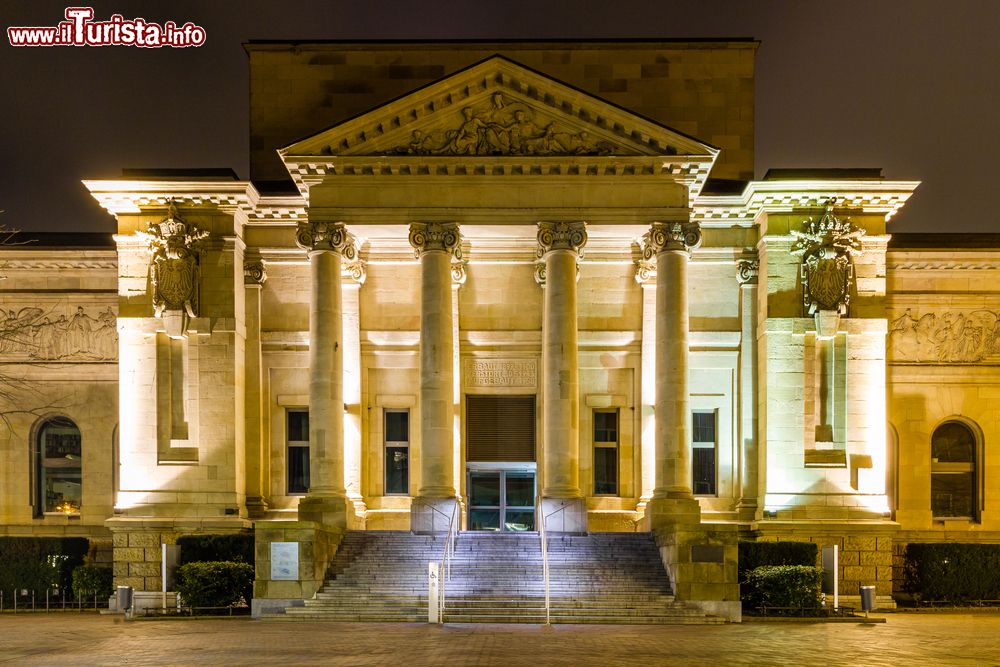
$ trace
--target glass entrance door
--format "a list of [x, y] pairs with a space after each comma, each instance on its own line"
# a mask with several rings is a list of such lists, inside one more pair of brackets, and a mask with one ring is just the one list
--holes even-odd
[[469, 506], [468, 529], [473, 531], [522, 532], [535, 530], [535, 473], [531, 471], [493, 470], [476, 470], [469, 472], [468, 488], [469, 492]]

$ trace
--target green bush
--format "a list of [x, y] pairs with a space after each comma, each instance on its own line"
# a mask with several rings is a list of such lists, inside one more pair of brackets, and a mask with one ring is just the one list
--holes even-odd
[[219, 561], [186, 563], [176, 569], [176, 589], [181, 595], [185, 604], [194, 607], [226, 607], [238, 604], [242, 600], [248, 605], [251, 599], [254, 575], [253, 565], [241, 562]]
[[86, 599], [96, 595], [98, 599], [105, 599], [113, 593], [113, 571], [110, 566], [102, 565], [82, 565], [75, 568], [72, 572], [72, 585], [73, 595]]
[[812, 608], [819, 607], [822, 575], [822, 568], [802, 565], [791, 565], [787, 566], [761, 566], [748, 573], [746, 581], [748, 589], [747, 604], [753, 609], [764, 606], [775, 607]]
[[88, 540], [84, 538], [4, 537], [0, 537], [0, 590], [4, 590], [4, 606], [13, 606], [11, 591], [21, 589], [34, 590], [37, 596], [44, 597], [44, 591], [57, 586], [68, 592], [71, 586], [73, 569], [82, 564], [89, 548]]
[[745, 581], [748, 573], [762, 566], [797, 565], [814, 566], [817, 562], [818, 547], [815, 543], [787, 541], [777, 542], [757, 542], [743, 541], [738, 544], [738, 568], [740, 581]]
[[741, 600], [748, 603], [746, 607], [751, 608], [760, 605], [751, 605], [749, 598], [752, 594], [751, 586], [746, 582], [751, 571], [763, 566], [816, 566], [818, 549], [816, 543], [791, 541], [771, 542], [761, 542], [741, 541], [738, 545], [738, 577], [740, 584]]
[[941, 543], [935, 544], [911, 543], [905, 548], [904, 575], [904, 589], [918, 601], [932, 601], [963, 602], [977, 600], [1000, 600], [1000, 544]]
[[234, 534], [201, 534], [181, 536], [176, 542], [180, 547], [180, 565], [196, 562], [241, 562], [253, 565], [255, 561], [254, 554], [254, 537], [252, 533], [238, 533]]

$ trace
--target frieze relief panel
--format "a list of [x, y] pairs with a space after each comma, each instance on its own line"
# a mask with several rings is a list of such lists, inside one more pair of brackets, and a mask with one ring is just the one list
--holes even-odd
[[116, 315], [109, 305], [102, 311], [97, 307], [85, 308], [81, 306], [64, 305], [46, 309], [35, 306], [23, 307], [19, 309], [0, 307], [0, 358], [29, 360], [85, 362], [90, 361], [112, 361], [117, 359], [118, 341]]
[[[487, 101], [462, 107], [458, 116], [451, 115], [446, 119], [439, 119], [435, 126], [411, 130], [408, 143], [385, 149], [383, 154], [425, 156], [431, 155], [450, 156], [530, 156], [631, 154], [635, 152], [601, 137], [597, 137], [585, 128], [571, 125], [564, 119], [556, 119], [521, 101], [496, 92]], [[336, 147], [327, 145], [322, 154], [336, 154]]]
[[464, 386], [469, 387], [518, 387], [533, 388], [537, 387], [537, 361], [533, 359], [466, 359], [464, 366]]
[[892, 360], [899, 362], [938, 363], [1000, 363], [1000, 312], [982, 309], [967, 311], [951, 310], [935, 313], [921, 313], [908, 308], [903, 314], [891, 320], [889, 334], [889, 347]]

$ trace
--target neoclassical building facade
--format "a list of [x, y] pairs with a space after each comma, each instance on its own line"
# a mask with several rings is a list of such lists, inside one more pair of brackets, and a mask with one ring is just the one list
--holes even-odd
[[[108, 542], [118, 583], [158, 591], [160, 544], [190, 532], [254, 531], [258, 546], [257, 597], [291, 601], [315, 594], [344, 530], [443, 531], [455, 515], [462, 531], [546, 531], [653, 531], [677, 596], [738, 618], [736, 539], [796, 539], [839, 545], [842, 587], [874, 584], [884, 605], [892, 593], [894, 554], [911, 541], [1000, 539], [996, 500], [1000, 333], [994, 280], [1000, 266], [999, 240], [983, 235], [892, 236], [891, 221], [918, 183], [888, 180], [877, 170], [773, 170], [753, 181], [753, 41], [607, 43], [251, 43], [251, 181], [217, 171], [138, 171], [84, 184], [119, 225], [113, 239], [79, 236], [4, 249], [2, 360], [14, 404], [0, 448], [0, 533], [81, 534]], [[299, 543], [296, 579], [271, 579], [270, 543]]]

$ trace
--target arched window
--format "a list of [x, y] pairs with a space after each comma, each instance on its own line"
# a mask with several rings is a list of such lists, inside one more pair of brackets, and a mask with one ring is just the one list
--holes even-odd
[[46, 420], [37, 431], [34, 454], [36, 479], [34, 505], [37, 517], [48, 512], [79, 513], [82, 503], [82, 464], [81, 435], [79, 430], [72, 421], [64, 417], [54, 417]]
[[933, 517], [956, 517], [977, 518], [977, 443], [975, 433], [966, 425], [957, 421], [948, 421], [938, 427], [933, 433], [931, 443], [931, 505]]

